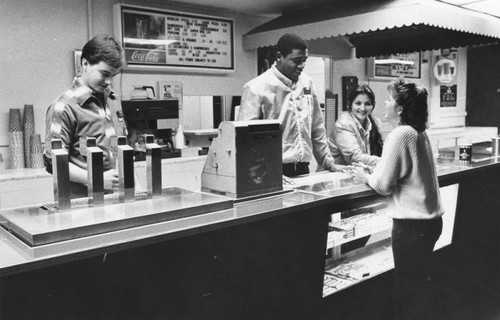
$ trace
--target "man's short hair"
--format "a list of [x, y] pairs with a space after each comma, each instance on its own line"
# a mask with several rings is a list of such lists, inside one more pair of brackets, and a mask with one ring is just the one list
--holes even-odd
[[294, 34], [287, 33], [282, 36], [278, 41], [277, 45], [276, 46], [276, 50], [281, 53], [284, 57], [291, 53], [294, 49], [297, 49], [304, 50], [308, 48], [307, 42], [300, 37]]
[[112, 37], [106, 34], [102, 34], [96, 36], [90, 40], [86, 43], [82, 50], [82, 54], [81, 59], [85, 58], [91, 65], [101, 63], [99, 62], [103, 61], [114, 68], [119, 69], [124, 65], [124, 56], [123, 49], [118, 41], [117, 41]]

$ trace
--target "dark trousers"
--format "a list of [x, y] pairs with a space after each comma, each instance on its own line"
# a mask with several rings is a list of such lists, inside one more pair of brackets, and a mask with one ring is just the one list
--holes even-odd
[[287, 176], [288, 177], [293, 177], [305, 174], [309, 174], [310, 173], [309, 168], [309, 162], [298, 162], [294, 163], [284, 163], [283, 166], [283, 175]]
[[395, 306], [394, 311], [395, 319], [399, 320], [406, 319], [424, 320], [429, 319], [439, 319], [439, 315], [435, 305], [437, 291], [435, 293], [436, 283], [434, 277], [436, 264], [433, 261], [433, 249], [442, 231], [442, 218], [430, 220], [409, 220], [393, 219], [392, 238], [392, 248], [395, 266]]

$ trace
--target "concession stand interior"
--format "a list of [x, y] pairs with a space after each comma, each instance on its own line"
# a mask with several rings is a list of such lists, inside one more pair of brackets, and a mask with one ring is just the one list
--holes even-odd
[[[346, 106], [346, 93], [355, 84], [368, 83], [377, 96], [373, 115], [381, 120], [384, 137], [392, 128], [383, 116], [388, 84], [401, 75], [429, 89], [429, 134], [431, 139], [445, 213], [443, 232], [435, 248], [442, 285], [438, 302], [449, 319], [498, 319], [500, 315], [500, 220], [499, 97], [500, 9], [493, 1], [452, 1], [416, 0], [374, 1], [313, 1], [283, 0], [265, 4], [249, 1], [211, 0], [168, 1], [68, 0], [21, 0], [0, 2], [0, 27], [4, 30], [0, 66], [0, 304], [0, 319], [387, 319], [391, 318], [393, 264], [391, 248], [391, 219], [386, 216], [386, 199], [347, 173], [316, 171], [283, 184], [281, 161], [281, 124], [277, 121], [234, 121], [244, 84], [273, 64], [272, 47], [283, 33], [295, 33], [308, 41], [310, 57], [306, 69], [319, 89], [327, 133]], [[124, 46], [127, 65], [113, 80], [113, 88], [121, 98], [126, 124], [141, 135], [132, 147], [117, 138], [113, 146], [121, 181], [119, 192], [112, 194], [94, 193], [85, 198], [68, 198], [67, 152], [54, 152], [54, 175], [45, 172], [42, 156], [47, 106], [78, 76], [82, 44], [101, 32], [114, 35]], [[96, 148], [87, 144], [87, 156]], [[99, 165], [89, 170], [99, 175]]]

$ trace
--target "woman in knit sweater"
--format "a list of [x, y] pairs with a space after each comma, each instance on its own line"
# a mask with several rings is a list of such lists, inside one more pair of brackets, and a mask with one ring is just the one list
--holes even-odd
[[428, 117], [427, 90], [414, 84], [401, 79], [392, 83], [388, 88], [389, 98], [386, 102], [386, 116], [388, 120], [399, 125], [386, 137], [381, 159], [371, 175], [361, 168], [356, 168], [356, 174], [378, 193], [387, 196], [388, 202], [387, 213], [393, 218], [392, 239], [392, 246], [395, 268], [395, 319], [434, 319], [431, 294], [433, 248], [442, 231], [442, 218], [443, 214], [435, 165], [429, 137], [425, 131]]

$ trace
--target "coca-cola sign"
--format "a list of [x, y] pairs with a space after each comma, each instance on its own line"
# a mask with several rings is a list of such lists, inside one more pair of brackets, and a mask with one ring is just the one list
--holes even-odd
[[126, 49], [127, 62], [132, 62], [154, 64], [162, 64], [166, 62], [165, 55], [165, 51], [154, 50]]
[[234, 71], [234, 22], [229, 19], [160, 10], [144, 9], [117, 4], [120, 8], [121, 26], [120, 30], [127, 63], [129, 67], [154, 66], [184, 67], [216, 69]]

